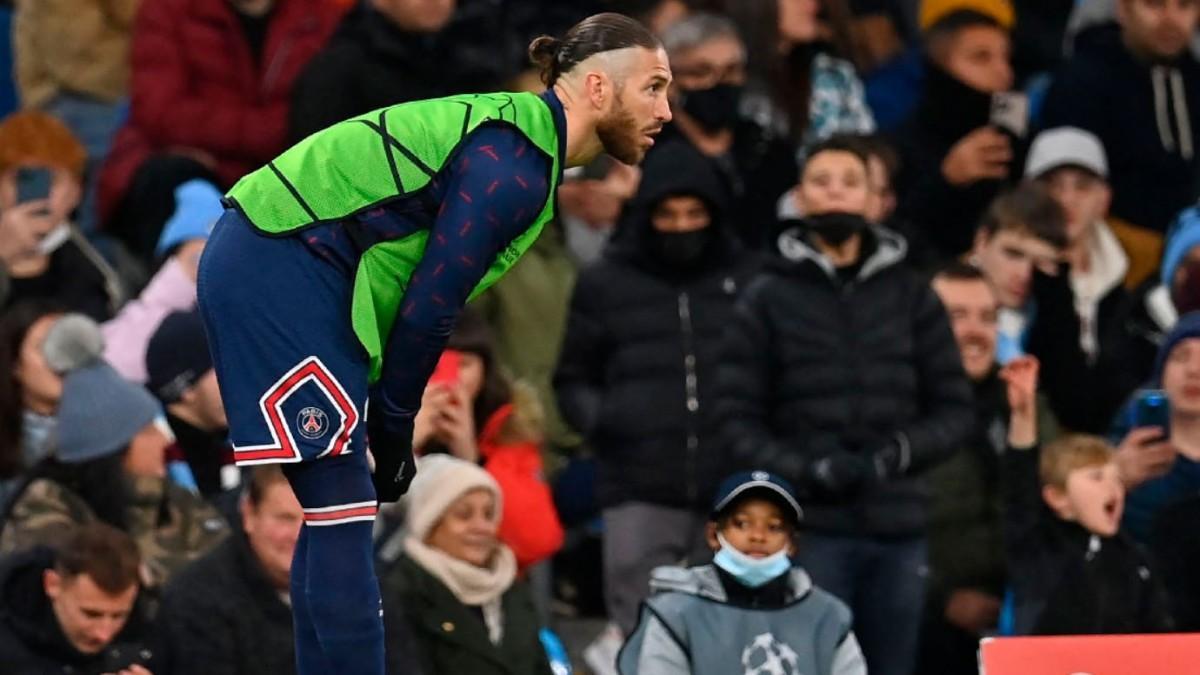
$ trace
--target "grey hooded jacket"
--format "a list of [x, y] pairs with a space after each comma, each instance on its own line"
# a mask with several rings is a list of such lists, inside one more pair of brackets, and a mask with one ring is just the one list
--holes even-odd
[[651, 580], [652, 597], [643, 604], [640, 623], [619, 654], [618, 670], [623, 675], [866, 675], [866, 664], [851, 628], [852, 621], [849, 609], [833, 596], [813, 586], [808, 574], [798, 567], [790, 571], [790, 598], [785, 605], [776, 609], [753, 609], [730, 604], [715, 568], [710, 565], [692, 568], [662, 567], [655, 570]]

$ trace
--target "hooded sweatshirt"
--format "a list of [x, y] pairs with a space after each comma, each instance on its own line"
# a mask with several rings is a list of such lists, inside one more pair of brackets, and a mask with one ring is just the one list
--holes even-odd
[[[586, 437], [597, 457], [597, 497], [603, 507], [631, 500], [696, 509], [705, 508], [718, 480], [727, 471], [716, 436], [715, 418], [710, 411], [715, 401], [715, 380], [723, 328], [730, 323], [737, 294], [759, 268], [759, 256], [742, 249], [728, 229], [725, 188], [711, 165], [688, 144], [678, 141], [664, 144], [644, 162], [641, 183], [602, 259], [581, 272], [574, 292], [555, 383], [559, 405], [566, 420]], [[694, 195], [706, 203], [713, 220], [703, 233], [658, 234], [650, 218], [655, 206], [674, 195]]]
[[1089, 30], [1076, 37], [1074, 56], [1057, 75], [1046, 97], [1041, 120], [1046, 128], [1070, 125], [1090, 130], [1102, 140], [1110, 161], [1110, 180], [1113, 190], [1112, 215], [1136, 225], [1162, 234], [1177, 212], [1194, 201], [1200, 154], [1200, 65], [1188, 50], [1171, 61], [1152, 63], [1133, 55], [1123, 43], [1119, 27], [1109, 25]]

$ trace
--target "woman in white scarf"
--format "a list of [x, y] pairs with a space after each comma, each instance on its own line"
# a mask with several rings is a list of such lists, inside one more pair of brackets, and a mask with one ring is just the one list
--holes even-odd
[[385, 609], [385, 625], [388, 632], [389, 672], [406, 673], [416, 663], [426, 675], [469, 673], [473, 675], [551, 673], [538, 637], [539, 624], [530, 593], [516, 578], [517, 565], [512, 551], [496, 538], [503, 506], [500, 491], [493, 478], [479, 466], [447, 455], [432, 455], [419, 460], [417, 476], [408, 492], [404, 554], [381, 580]]

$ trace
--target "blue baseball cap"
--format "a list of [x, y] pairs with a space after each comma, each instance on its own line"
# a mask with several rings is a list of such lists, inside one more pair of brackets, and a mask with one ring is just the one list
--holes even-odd
[[777, 502], [784, 507], [785, 513], [794, 517], [795, 524], [799, 524], [803, 519], [803, 511], [798, 502], [791, 484], [784, 479], [767, 471], [754, 470], [734, 474], [723, 480], [718, 488], [711, 512], [711, 518], [716, 519], [732, 504], [740, 498], [755, 493]]

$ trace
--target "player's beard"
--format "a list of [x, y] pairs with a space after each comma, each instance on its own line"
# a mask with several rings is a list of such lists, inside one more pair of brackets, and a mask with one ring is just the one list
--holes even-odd
[[619, 96], [614, 100], [614, 110], [597, 124], [597, 134], [606, 152], [617, 160], [630, 165], [638, 164], [646, 152], [641, 142], [643, 133], [639, 128], [637, 121], [624, 105]]

